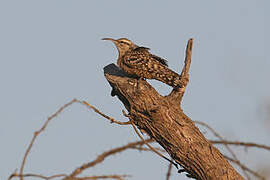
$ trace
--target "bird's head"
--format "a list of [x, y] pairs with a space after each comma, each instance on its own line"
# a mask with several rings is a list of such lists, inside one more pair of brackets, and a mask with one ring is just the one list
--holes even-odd
[[133, 43], [133, 42], [126, 38], [122, 38], [115, 40], [117, 39], [108, 38], [104, 38], [101, 40], [109, 40], [113, 42], [116, 46], [118, 50], [119, 54], [119, 57], [122, 57], [127, 51], [137, 48], [135, 47], [139, 47]]

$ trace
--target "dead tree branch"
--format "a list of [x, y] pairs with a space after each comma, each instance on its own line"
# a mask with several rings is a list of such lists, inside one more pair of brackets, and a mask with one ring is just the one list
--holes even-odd
[[243, 179], [216, 148], [208, 141], [194, 124], [191, 119], [184, 114], [180, 106], [182, 98], [189, 80], [188, 72], [190, 66], [193, 40], [191, 38], [188, 43], [185, 64], [181, 74], [181, 79], [183, 86], [178, 89], [174, 89], [169, 95], [164, 97], [157, 93], [155, 89], [145, 81], [141, 79], [140, 80], [125, 76], [123, 72], [113, 64], [106, 66], [104, 69], [105, 76], [112, 87], [111, 95], [116, 95], [122, 102], [129, 113], [129, 119], [140, 129], [148, 133], [147, 134], [158, 142], [178, 164], [182, 166], [189, 175], [189, 177], [193, 177], [197, 179], [207, 180], [212, 179]]

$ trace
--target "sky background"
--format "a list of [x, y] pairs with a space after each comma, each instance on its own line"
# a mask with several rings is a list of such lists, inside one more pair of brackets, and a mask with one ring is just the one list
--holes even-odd
[[[74, 98], [87, 101], [105, 113], [121, 121], [127, 121], [120, 111], [125, 108], [118, 99], [110, 96], [111, 87], [103, 76], [103, 67], [111, 63], [116, 63], [118, 52], [111, 42], [100, 41], [105, 37], [119, 38], [124, 37], [131, 39], [137, 44], [151, 48], [151, 52], [168, 60], [170, 68], [180, 73], [183, 64], [185, 47], [189, 38], [194, 37], [194, 45], [189, 84], [183, 100], [183, 110], [192, 119], [207, 123], [228, 140], [251, 142], [270, 145], [270, 57], [269, 53], [270, 47], [269, 0], [186, 1], [133, 1], [121, 0], [107, 1], [103, 0], [95, 1], [84, 0], [78, 1], [61, 0], [55, 1], [36, 1], [0, 1], [0, 123], [0, 179], [6, 179], [20, 164], [34, 131], [40, 128], [47, 118], [61, 106]], [[131, 127], [121, 127], [108, 121], [79, 104], [74, 104], [51, 122], [44, 133], [39, 136], [28, 158], [24, 171], [49, 175], [60, 173], [68, 173], [82, 164], [90, 161], [103, 152], [139, 139]], [[87, 171], [84, 175], [125, 174], [133, 175], [129, 180], [142, 179], [165, 179], [168, 163], [153, 153], [130, 150], [108, 158], [101, 164]], [[241, 161], [249, 167], [260, 172], [270, 171], [270, 151], [234, 147], [235, 152]], [[154, 81], [148, 81], [163, 95], [169, 94], [171, 88], [164, 84]], [[184, 175], [176, 173], [175, 168], [171, 179], [187, 179]], [[214, 139], [211, 133], [200, 127], [206, 137]], [[216, 146], [223, 152], [222, 146]]]

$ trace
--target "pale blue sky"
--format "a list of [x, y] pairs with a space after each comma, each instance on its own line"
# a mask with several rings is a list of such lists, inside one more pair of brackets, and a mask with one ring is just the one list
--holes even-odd
[[[118, 53], [111, 43], [100, 41], [104, 37], [127, 37], [139, 45], [150, 47], [153, 53], [167, 59], [171, 68], [179, 72], [183, 64], [185, 46], [189, 38], [194, 37], [194, 50], [191, 68], [190, 82], [183, 103], [183, 109], [192, 119], [205, 122], [213, 127], [222, 135], [230, 140], [249, 141], [270, 145], [270, 125], [264, 104], [270, 101], [270, 91], [269, 20], [269, 1], [242, 0], [212, 1], [103, 1], [68, 1], [31, 1], [0, 1], [0, 80], [1, 84], [0, 103], [0, 179], [6, 179], [20, 165], [27, 146], [34, 131], [41, 127], [47, 117], [56, 111], [58, 107], [75, 98], [87, 101], [109, 115], [121, 121], [127, 120], [120, 114], [123, 106], [117, 98], [110, 96], [111, 88], [104, 78], [102, 67], [116, 61]], [[79, 105], [74, 105], [52, 121], [46, 132], [39, 137], [31, 152], [24, 171], [47, 175], [58, 173], [68, 173], [83, 163], [90, 161], [102, 152], [139, 139], [131, 128], [111, 124], [103, 118]], [[142, 153], [130, 150], [105, 160], [103, 164], [87, 171], [87, 175], [115, 174], [116, 173], [133, 175], [132, 179], [165, 179], [167, 168], [167, 162], [151, 153]], [[254, 169], [269, 166], [270, 153], [262, 150], [250, 150], [246, 153], [243, 148], [237, 148], [237, 155], [245, 164]], [[170, 88], [164, 84], [152, 81], [150, 82], [163, 94], [169, 93]], [[172, 179], [186, 179], [184, 175], [178, 175], [174, 169]], [[212, 137], [209, 132], [206, 137]]]

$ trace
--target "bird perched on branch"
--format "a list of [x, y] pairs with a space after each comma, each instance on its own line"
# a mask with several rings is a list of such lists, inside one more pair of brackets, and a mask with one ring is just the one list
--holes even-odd
[[116, 46], [118, 50], [119, 54], [117, 64], [120, 68], [130, 75], [134, 75], [140, 78], [155, 79], [167, 84], [175, 88], [178, 88], [182, 86], [181, 84], [180, 75], [168, 68], [168, 65], [166, 60], [150, 53], [149, 48], [143, 47], [138, 46], [131, 41], [125, 38], [116, 39], [108, 38], [104, 38], [101, 40], [109, 40], [113, 42]]

